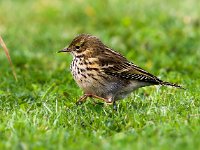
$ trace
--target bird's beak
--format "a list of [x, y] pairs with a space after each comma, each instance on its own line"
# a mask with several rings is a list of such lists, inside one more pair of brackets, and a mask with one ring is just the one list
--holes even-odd
[[56, 53], [65, 52], [70, 52], [70, 49], [69, 48], [65, 48], [61, 50]]

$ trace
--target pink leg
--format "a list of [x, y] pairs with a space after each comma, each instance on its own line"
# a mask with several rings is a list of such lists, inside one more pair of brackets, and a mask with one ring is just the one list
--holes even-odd
[[85, 100], [86, 102], [86, 100], [88, 96], [84, 94], [84, 95], [80, 97], [80, 99], [75, 103], [79, 105], [82, 104]]
[[77, 102], [77, 104], [81, 104], [89, 97], [99, 99], [104, 101], [109, 104], [113, 104], [113, 102], [108, 100], [108, 99], [103, 98], [96, 95], [90, 94], [84, 94]]

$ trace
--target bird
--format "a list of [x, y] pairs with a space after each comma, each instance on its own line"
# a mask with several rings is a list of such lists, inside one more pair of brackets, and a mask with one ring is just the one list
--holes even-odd
[[81, 104], [89, 97], [98, 99], [102, 100], [108, 104], [113, 104], [113, 108], [116, 109], [116, 101], [123, 99], [136, 89], [147, 86], [155, 85], [170, 86], [178, 88], [184, 88], [177, 84], [164, 81], [155, 76], [141, 68], [129, 61], [121, 54], [105, 45], [98, 37], [88, 34], [81, 34], [76, 36], [68, 46], [58, 52], [57, 53], [66, 52], [70, 53], [73, 57], [70, 67], [71, 72], [74, 79], [78, 85], [83, 91], [84, 93], [77, 102], [77, 104]]

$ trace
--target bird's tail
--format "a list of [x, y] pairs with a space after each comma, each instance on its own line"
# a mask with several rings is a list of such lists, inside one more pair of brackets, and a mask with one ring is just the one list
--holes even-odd
[[168, 86], [177, 87], [175, 88], [186, 89], [184, 88], [183, 87], [179, 85], [174, 83], [166, 82], [165, 83], [164, 81], [159, 84], [161, 85]]

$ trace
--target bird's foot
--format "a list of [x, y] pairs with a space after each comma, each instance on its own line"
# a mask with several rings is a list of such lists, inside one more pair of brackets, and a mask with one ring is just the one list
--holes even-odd
[[76, 103], [78, 105], [82, 104], [85, 100], [86, 101], [87, 98], [89, 97], [98, 99], [102, 100], [108, 104], [112, 104], [114, 103], [110, 100], [112, 99], [106, 99], [96, 95], [92, 94], [85, 94], [82, 96], [81, 97]]

